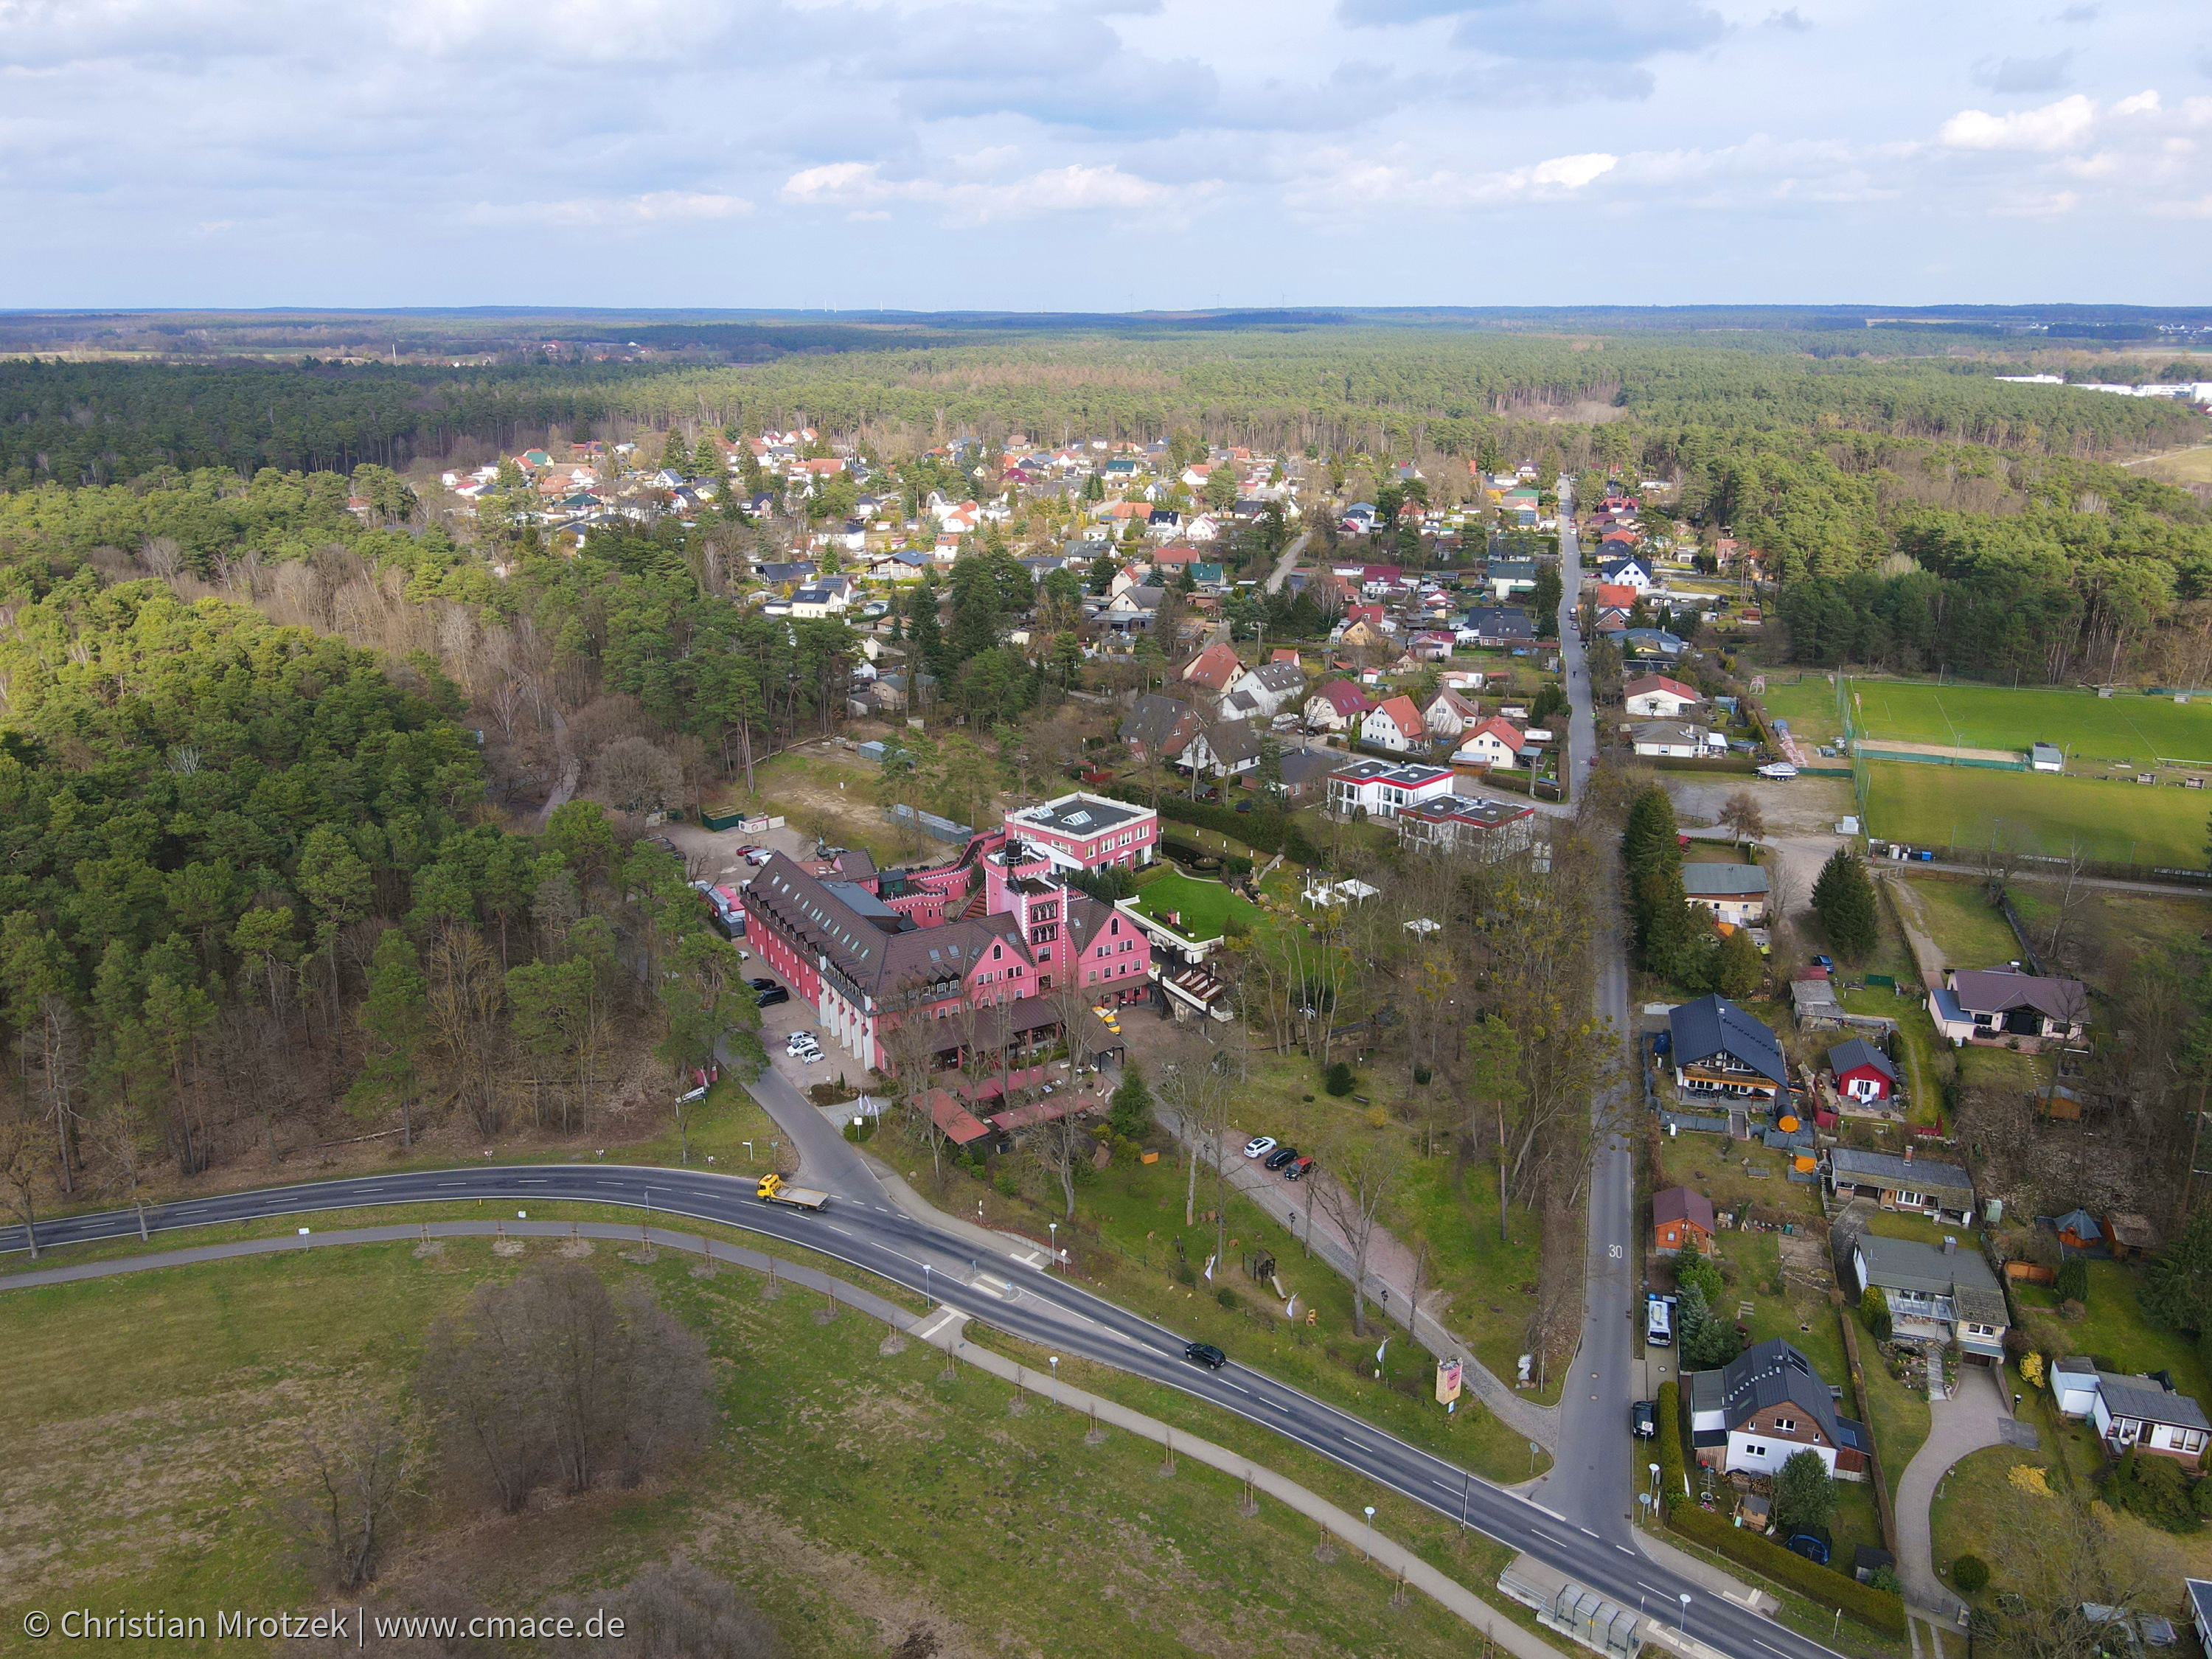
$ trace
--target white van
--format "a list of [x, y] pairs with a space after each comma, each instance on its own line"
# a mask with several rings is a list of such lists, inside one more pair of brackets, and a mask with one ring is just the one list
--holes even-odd
[[1649, 1346], [1668, 1346], [1672, 1344], [1671, 1304], [1668, 1299], [1655, 1294], [1647, 1296], [1646, 1310], [1646, 1340]]

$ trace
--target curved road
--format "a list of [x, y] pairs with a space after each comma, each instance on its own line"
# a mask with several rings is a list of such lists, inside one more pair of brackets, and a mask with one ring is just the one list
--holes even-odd
[[[1674, 1610], [1686, 1593], [1690, 1634], [1735, 1659], [1835, 1659], [1826, 1649], [1651, 1563], [1618, 1539], [1609, 1540], [1260, 1373], [1234, 1364], [1210, 1372], [1184, 1360], [1182, 1337], [1024, 1263], [989, 1256], [956, 1235], [915, 1222], [879, 1200], [840, 1197], [817, 1214], [761, 1204], [746, 1179], [686, 1170], [631, 1166], [512, 1165], [393, 1174], [208, 1196], [148, 1209], [149, 1231], [253, 1220], [331, 1209], [413, 1202], [568, 1200], [621, 1205], [732, 1225], [813, 1249], [933, 1297], [1003, 1332], [1175, 1387], [1277, 1432], [1438, 1512], [1534, 1555], [1623, 1605]], [[119, 1211], [60, 1218], [40, 1227], [42, 1246], [131, 1237], [138, 1230], [133, 1212]], [[27, 1248], [22, 1228], [0, 1230], [0, 1253]]]

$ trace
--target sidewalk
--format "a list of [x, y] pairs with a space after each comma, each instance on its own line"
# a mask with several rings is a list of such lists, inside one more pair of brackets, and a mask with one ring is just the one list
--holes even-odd
[[[1401, 1241], [1378, 1226], [1370, 1238], [1365, 1287], [1370, 1310], [1411, 1331], [1417, 1344], [1434, 1356], [1462, 1358], [1465, 1384], [1511, 1429], [1548, 1449], [1558, 1447], [1559, 1411], [1525, 1398], [1486, 1367], [1437, 1316], [1449, 1309], [1449, 1297], [1425, 1285], [1418, 1324], [1408, 1325], [1417, 1257]], [[1309, 1245], [1315, 1256], [1350, 1282], [1353, 1273], [1353, 1253], [1345, 1235], [1318, 1201], [1309, 1206], [1302, 1186], [1284, 1182], [1241, 1155], [1244, 1137], [1237, 1131], [1224, 1131], [1219, 1152], [1231, 1186], [1255, 1200], [1270, 1216], [1284, 1218], [1293, 1236]], [[1170, 1108], [1155, 1108], [1158, 1120], [1188, 1146], [1179, 1119]], [[1318, 1169], [1310, 1180], [1327, 1181], [1327, 1172]]]

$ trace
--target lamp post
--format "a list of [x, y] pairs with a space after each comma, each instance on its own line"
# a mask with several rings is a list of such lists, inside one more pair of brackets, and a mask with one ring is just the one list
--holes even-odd
[[750, 1139], [746, 1139], [742, 1143], [746, 1148], [749, 1164], [755, 1162], [754, 1145]]
[[1692, 1601], [1691, 1593], [1686, 1591], [1680, 1594], [1678, 1598], [1680, 1604], [1681, 1613], [1678, 1628], [1680, 1634], [1686, 1637], [1686, 1614]]
[[1058, 1356], [1048, 1356], [1048, 1362], [1053, 1380], [1053, 1397], [1055, 1407], [1057, 1406], [1057, 1366], [1060, 1362]]
[[1052, 1257], [1057, 1261], [1056, 1237], [1057, 1223], [1054, 1221], [1048, 1221]]
[[1652, 1484], [1652, 1500], [1655, 1505], [1661, 1500], [1660, 1480], [1662, 1467], [1656, 1461], [1647, 1465]]
[[1463, 1532], [1468, 1527], [1468, 1509], [1471, 1500], [1472, 1473], [1467, 1473], [1464, 1476], [1462, 1502], [1462, 1527]]
[[1373, 1522], [1376, 1509], [1370, 1505], [1364, 1508], [1367, 1527], [1366, 1553], [1369, 1559], [1372, 1560]]
[[931, 1267], [926, 1262], [921, 1265], [925, 1280], [925, 1300], [931, 1299]]

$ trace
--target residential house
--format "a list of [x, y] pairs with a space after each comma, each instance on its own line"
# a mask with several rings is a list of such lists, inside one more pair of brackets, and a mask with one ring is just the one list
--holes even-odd
[[1532, 805], [1492, 798], [1441, 793], [1419, 804], [1398, 809], [1401, 845], [1414, 850], [1470, 854], [1487, 862], [1518, 854], [1536, 845], [1540, 821]]
[[2081, 1042], [2086, 1033], [2089, 1008], [2087, 988], [2079, 981], [2029, 975], [2013, 964], [1985, 970], [1950, 969], [1945, 985], [1929, 993], [1929, 1007], [1939, 1031], [1954, 1042], [2018, 1043], [2031, 1050], [2051, 1040], [2069, 1043]]
[[1899, 1085], [1898, 1073], [1887, 1057], [1863, 1037], [1853, 1037], [1830, 1048], [1826, 1060], [1839, 1097], [1864, 1104], [1876, 1104], [1891, 1100]]
[[1639, 593], [1648, 591], [1654, 584], [1654, 573], [1645, 560], [1639, 556], [1626, 556], [1607, 561], [1600, 565], [1599, 580], [1607, 585], [1631, 587]]
[[1833, 1393], [1804, 1354], [1784, 1339], [1773, 1338], [1748, 1348], [1723, 1369], [1692, 1372], [1686, 1380], [1691, 1419], [1692, 1454], [1702, 1467], [1773, 1476], [1799, 1451], [1813, 1450], [1832, 1477], [1848, 1480], [1867, 1479], [1871, 1441], [1863, 1425], [1838, 1413]]
[[1425, 739], [1426, 734], [1420, 711], [1410, 696], [1401, 695], [1389, 699], [1364, 716], [1360, 729], [1363, 740], [1375, 746], [1401, 753], [1413, 750]]
[[1275, 661], [1243, 672], [1228, 688], [1231, 696], [1244, 697], [1256, 717], [1266, 719], [1303, 700], [1305, 678], [1293, 652], [1290, 662]]
[[1759, 926], [1765, 921], [1769, 889], [1768, 873], [1761, 866], [1699, 862], [1682, 866], [1681, 879], [1688, 903], [1707, 909], [1720, 922], [1741, 926]]
[[1386, 648], [1389, 643], [1389, 637], [1384, 626], [1361, 617], [1349, 624], [1338, 637], [1338, 643], [1349, 651], [1378, 651]]
[[1510, 769], [1518, 764], [1520, 755], [1528, 744], [1524, 732], [1498, 714], [1481, 719], [1462, 733], [1459, 746], [1452, 758], [1457, 765], [1482, 765], [1499, 769]]
[[1416, 662], [1442, 663], [1449, 659], [1456, 646], [1455, 634], [1452, 631], [1424, 629], [1413, 635], [1407, 646], [1407, 656]]
[[1225, 778], [1249, 772], [1257, 768], [1261, 750], [1260, 732], [1248, 721], [1233, 720], [1217, 722], [1204, 728], [1185, 749], [1180, 763], [1195, 775]]
[[1715, 1208], [1710, 1198], [1684, 1185], [1660, 1190], [1652, 1196], [1654, 1253], [1664, 1255], [1675, 1255], [1692, 1243], [1701, 1254], [1710, 1254], [1717, 1230]]
[[1717, 733], [1693, 724], [1668, 721], [1652, 721], [1635, 726], [1631, 734], [1633, 750], [1638, 757], [1696, 759], [1726, 754], [1726, 739]]
[[1623, 686], [1626, 711], [1632, 717], [1674, 720], [1704, 700], [1694, 689], [1662, 676], [1654, 674], [1639, 677]]
[[790, 587], [811, 582], [818, 573], [817, 565], [811, 560], [761, 562], [754, 567], [754, 574], [763, 584], [775, 587]]
[[1194, 688], [1218, 696], [1227, 691], [1243, 674], [1244, 669], [1232, 646], [1218, 641], [1198, 653], [1182, 671], [1179, 678]]
[[1880, 1288], [1888, 1303], [1894, 1337], [1899, 1340], [1941, 1348], [1956, 1342], [1968, 1362], [1984, 1366], [2001, 1365], [2009, 1313], [1995, 1273], [1978, 1250], [1958, 1249], [1954, 1239], [1942, 1246], [1861, 1232], [1851, 1243], [1851, 1262], [1860, 1289]]
[[1361, 759], [1340, 768], [1330, 775], [1328, 784], [1328, 810], [1341, 817], [1360, 811], [1371, 820], [1391, 821], [1406, 808], [1451, 794], [1454, 775], [1449, 769], [1419, 764], [1395, 764], [1377, 759]]
[[1121, 722], [1117, 733], [1139, 763], [1177, 762], [1204, 728], [1205, 720], [1194, 706], [1156, 692], [1140, 696]]
[[1478, 705], [1449, 686], [1441, 687], [1421, 713], [1425, 727], [1434, 737], [1455, 739], [1481, 718]]
[[[1327, 799], [1328, 778], [1343, 765], [1343, 754], [1325, 749], [1287, 748], [1279, 756], [1283, 803], [1294, 807]], [[1248, 787], [1257, 781], [1247, 775]]]
[[1536, 636], [1535, 626], [1522, 608], [1488, 606], [1471, 609], [1467, 614], [1456, 635], [1462, 641], [1492, 647], [1510, 648], [1534, 645]]
[[823, 579], [795, 590], [791, 598], [791, 616], [803, 619], [821, 619], [842, 615], [851, 606], [855, 592], [854, 584], [849, 577], [839, 575]]
[[1960, 1166], [1914, 1157], [1909, 1147], [1900, 1155], [1838, 1146], [1827, 1152], [1826, 1178], [1832, 1194], [1871, 1199], [1883, 1209], [1911, 1211], [1963, 1224], [1971, 1224], [1974, 1209], [1973, 1188], [1969, 1171]]
[[1685, 647], [1685, 641], [1673, 633], [1663, 629], [1644, 628], [1624, 629], [1622, 642], [1624, 650], [1632, 657], [1649, 656], [1668, 661], [1679, 657]]
[[1669, 1052], [1678, 1089], [1686, 1093], [1773, 1099], [1788, 1091], [1787, 1065], [1774, 1032], [1727, 998], [1714, 994], [1674, 1007], [1669, 1014]]
[[1108, 626], [1124, 630], [1148, 627], [1156, 620], [1158, 609], [1165, 596], [1165, 589], [1152, 586], [1133, 586], [1115, 595], [1100, 615]]
[[1496, 599], [1502, 603], [1516, 592], [1533, 590], [1536, 585], [1539, 571], [1535, 558], [1491, 558], [1487, 563], [1485, 580]]
[[1632, 585], [1597, 583], [1593, 585], [1592, 596], [1594, 604], [1601, 611], [1616, 611], [1624, 616], [1634, 607], [1640, 596], [1640, 591]]
[[2196, 1464], [2212, 1439], [2212, 1427], [2198, 1401], [2175, 1390], [2162, 1376], [2125, 1375], [2098, 1370], [2093, 1359], [2074, 1355], [2052, 1363], [2051, 1385], [2060, 1413], [2068, 1418], [2089, 1419], [2109, 1451], [2117, 1455], [2130, 1448]]
[[1346, 680], [1337, 679], [1322, 684], [1305, 702], [1303, 711], [1304, 722], [1310, 732], [1340, 732], [1357, 726], [1376, 705], [1358, 687]]

